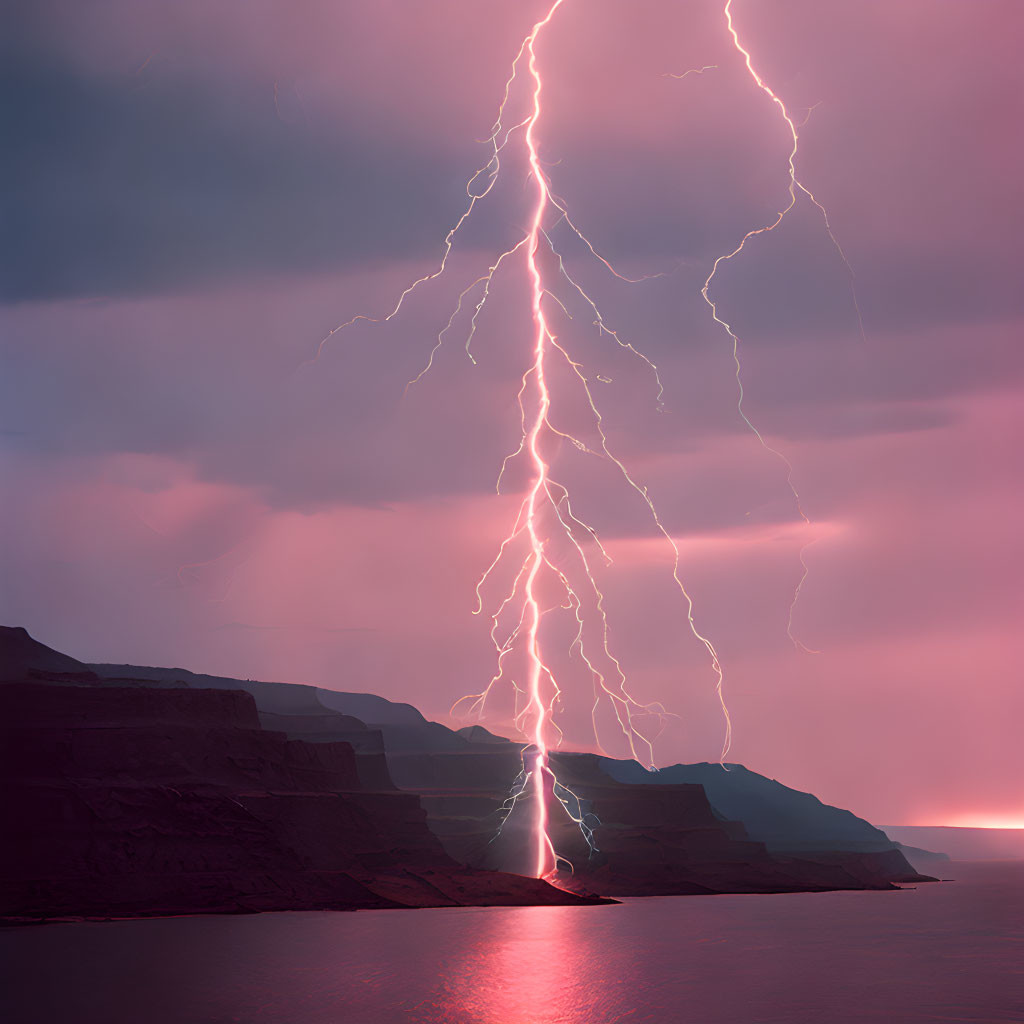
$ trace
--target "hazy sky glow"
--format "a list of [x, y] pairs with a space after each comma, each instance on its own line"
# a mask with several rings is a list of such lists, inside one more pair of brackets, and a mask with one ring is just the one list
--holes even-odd
[[[514, 517], [523, 476], [512, 469], [500, 498], [493, 486], [503, 456], [519, 440], [515, 391], [529, 357], [530, 327], [521, 267], [498, 279], [467, 361], [461, 320], [428, 377], [402, 398], [464, 287], [523, 232], [529, 213], [523, 160], [510, 153], [503, 179], [455, 249], [449, 271], [384, 327], [359, 323], [309, 361], [327, 330], [356, 313], [382, 314], [407, 282], [434, 267], [491, 123], [511, 58], [543, 5], [530, 2], [181, 2], [26, 2], [1, 43], [9, 159], [0, 278], [2, 472], [9, 493], [0, 618], [83, 660], [119, 660], [373, 692], [411, 702], [441, 721], [457, 696], [481, 689], [493, 671], [486, 622], [472, 616], [475, 583]], [[741, 337], [748, 414], [790, 459], [812, 529], [796, 518], [781, 464], [763, 451], [738, 417], [729, 348], [699, 296], [712, 261], [785, 204], [788, 132], [731, 47], [718, 0], [567, 0], [538, 48], [547, 90], [538, 135], [553, 185], [597, 246], [629, 275], [668, 274], [633, 286], [600, 273], [569, 245], [570, 262], [614, 324], [660, 366], [666, 410], [657, 412], [649, 373], [594, 330], [580, 307], [564, 333], [590, 371], [613, 379], [597, 392], [615, 448], [649, 489], [679, 545], [699, 624], [720, 650], [735, 730], [731, 759], [884, 823], [1024, 823], [1020, 537], [1024, 295], [1020, 271], [1024, 7], [1012, 0], [734, 0], [734, 18], [763, 76], [799, 116], [817, 103], [801, 136], [799, 175], [823, 200], [854, 271], [868, 338], [860, 338], [847, 275], [813, 207], [804, 205], [720, 273], [714, 295]], [[637, 501], [602, 467], [566, 451], [563, 473], [616, 562], [602, 574], [614, 642], [638, 695], [680, 714], [657, 746], [661, 763], [717, 759], [722, 730], [706, 658], [684, 629], [666, 551]], [[588, 744], [590, 689], [567, 690], [562, 723], [570, 745]], [[793, 629], [818, 655], [795, 651], [785, 630], [801, 545], [814, 538]], [[565, 423], [583, 424], [581, 404], [563, 387]], [[708, 64], [715, 69], [679, 81], [665, 75]]]

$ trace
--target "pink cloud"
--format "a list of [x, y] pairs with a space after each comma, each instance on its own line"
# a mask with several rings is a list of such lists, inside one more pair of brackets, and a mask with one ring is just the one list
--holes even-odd
[[[596, 333], [585, 308], [563, 330], [590, 372], [612, 379], [598, 389], [614, 446], [653, 496], [679, 546], [698, 623], [722, 653], [739, 761], [875, 818], [933, 823], [1018, 814], [1020, 613], [1019, 457], [1021, 378], [1013, 208], [1022, 152], [1013, 117], [1015, 22], [1006, 4], [988, 8], [871, 2], [824, 17], [816, 3], [735, 4], [764, 71], [796, 110], [822, 100], [802, 135], [800, 172], [823, 197], [856, 272], [869, 335], [859, 342], [846, 271], [809, 204], [721, 276], [721, 299], [738, 317], [748, 414], [789, 460], [813, 528], [800, 524], [782, 467], [741, 425], [729, 346], [698, 296], [710, 260], [785, 201], [785, 133], [730, 52], [715, 6], [593, 2], [567, 5], [546, 44], [544, 151], [553, 179], [603, 249], [639, 272], [678, 266], [670, 276], [636, 286], [581, 272], [607, 299], [607, 315], [657, 361], [666, 385], [666, 412], [656, 412], [650, 371]], [[3, 616], [79, 658], [177, 664], [198, 670], [376, 691], [443, 719], [452, 701], [490, 679], [494, 656], [472, 589], [515, 515], [516, 499], [489, 493], [502, 456], [516, 443], [515, 385], [523, 368], [521, 275], [502, 280], [481, 322], [474, 366], [465, 355], [466, 318], [454, 327], [431, 375], [402, 399], [404, 383], [421, 368], [462, 287], [487, 266], [491, 246], [523, 230], [522, 168], [515, 164], [487, 225], [457, 248], [448, 274], [385, 327], [359, 323], [301, 369], [327, 331], [355, 313], [387, 313], [394, 292], [435, 265], [517, 41], [538, 5], [420, 4], [261, 6], [124, 3], [61, 6], [48, 41], [116, 96], [153, 86], [169, 103], [185, 85], [211, 123], [334, 156], [344, 168], [378, 146], [414, 183], [431, 160], [451, 191], [419, 213], [438, 243], [419, 259], [387, 189], [321, 263], [246, 263], [254, 245], [277, 246], [274, 198], [257, 186], [232, 284], [160, 282], [164, 297], [12, 305], [2, 311], [14, 382], [4, 404], [13, 510], [3, 565]], [[553, 456], [617, 562], [600, 573], [614, 640], [638, 697], [677, 711], [658, 746], [661, 761], [715, 759], [723, 728], [705, 652], [689, 633], [665, 546], [614, 469], [565, 447]], [[566, 742], [592, 744], [586, 673], [564, 658]], [[800, 654], [785, 635], [802, 545], [813, 539], [793, 632], [821, 655]], [[560, 424], [593, 442], [579, 397], [559, 405]], [[349, 198], [334, 187], [311, 200], [316, 216]], [[140, 181], [139, 208], [170, 209], [163, 190], [148, 198]], [[675, 81], [662, 73], [715, 63], [715, 71]], [[368, 251], [385, 228], [401, 241]]]

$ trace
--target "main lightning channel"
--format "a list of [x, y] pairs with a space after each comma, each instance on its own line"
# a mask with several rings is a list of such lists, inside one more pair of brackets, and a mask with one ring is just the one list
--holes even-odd
[[537, 67], [535, 44], [538, 33], [548, 24], [564, 0], [556, 0], [544, 19], [535, 24], [527, 39], [528, 67], [534, 83], [532, 112], [526, 126], [525, 140], [536, 193], [536, 201], [526, 248], [526, 260], [531, 288], [531, 307], [535, 330], [532, 376], [536, 391], [535, 414], [526, 440], [535, 475], [527, 500], [526, 526], [531, 546], [531, 561], [525, 584], [528, 626], [527, 647], [529, 661], [528, 676], [528, 699], [533, 712], [532, 740], [537, 752], [532, 773], [535, 810], [535, 875], [543, 878], [555, 868], [554, 852], [548, 832], [544, 771], [547, 767], [546, 706], [541, 694], [541, 677], [555, 678], [542, 659], [539, 636], [542, 614], [535, 590], [537, 577], [544, 563], [544, 543], [538, 533], [536, 520], [539, 500], [549, 489], [549, 467], [539, 450], [539, 436], [552, 402], [545, 373], [548, 342], [551, 334], [543, 309], [544, 284], [537, 261], [542, 224], [550, 198], [538, 156], [535, 132], [541, 109], [542, 80]]
[[[592, 709], [596, 745], [603, 751], [597, 723], [598, 707], [607, 698], [632, 757], [653, 768], [655, 759], [648, 721], [661, 725], [671, 716], [660, 703], [641, 704], [629, 693], [625, 671], [611, 649], [604, 600], [585, 545], [594, 545], [607, 565], [612, 561], [595, 530], [574, 512], [567, 487], [553, 477], [544, 444], [567, 441], [581, 453], [607, 461], [642, 502], [673, 554], [672, 576], [684, 600], [686, 624], [708, 653], [725, 722], [722, 763], [731, 743], [731, 724], [723, 693], [723, 673], [716, 649], [695, 623], [693, 602], [682, 581], [680, 547], [662, 522], [647, 487], [636, 479], [611, 449], [587, 374], [554, 330], [544, 306], [549, 299], [571, 320], [571, 314], [545, 273], [541, 260], [550, 254], [556, 268], [554, 276], [590, 308], [597, 331], [640, 360], [653, 375], [657, 390], [654, 406], [661, 408], [664, 389], [656, 364], [609, 325], [595, 301], [571, 274], [552, 234], [560, 223], [605, 270], [620, 280], [635, 283], [664, 275], [652, 274], [634, 278], [622, 274], [598, 250], [571, 217], [565, 201], [553, 192], [539, 156], [537, 129], [542, 112], [543, 81], [536, 51], [537, 40], [566, 0], [555, 0], [521, 43], [508, 76], [494, 125], [485, 143], [491, 148], [488, 160], [467, 181], [465, 208], [446, 234], [439, 266], [407, 284], [385, 316], [357, 315], [334, 329], [322, 340], [313, 359], [318, 359], [333, 336], [358, 322], [385, 323], [397, 316], [411, 293], [446, 272], [458, 231], [498, 181], [502, 157], [513, 135], [522, 135], [533, 196], [527, 230], [514, 245], [499, 254], [485, 271], [460, 292], [454, 309], [436, 338], [425, 365], [406, 387], [416, 385], [433, 368], [436, 356], [474, 289], [465, 353], [474, 362], [471, 345], [496, 272], [508, 261], [521, 254], [529, 287], [532, 328], [531, 361], [521, 378], [518, 395], [522, 432], [518, 446], [503, 461], [497, 484], [499, 492], [506, 466], [520, 455], [529, 461], [530, 479], [513, 526], [477, 585], [478, 613], [484, 611], [483, 585], [519, 544], [526, 546], [511, 587], [491, 617], [490, 635], [497, 654], [497, 671], [483, 692], [459, 699], [451, 711], [468, 702], [471, 714], [482, 718], [488, 695], [505, 677], [507, 656], [516, 648], [526, 657], [524, 686], [510, 679], [515, 695], [514, 723], [524, 739], [523, 774], [512, 787], [511, 806], [528, 793], [533, 807], [530, 835], [531, 874], [552, 878], [560, 861], [550, 837], [548, 792], [578, 826], [593, 851], [593, 835], [575, 795], [556, 780], [548, 752], [562, 741], [554, 716], [562, 694], [553, 669], [545, 657], [541, 634], [546, 608], [541, 595], [543, 578], [556, 578], [565, 593], [561, 608], [571, 611], [579, 627], [567, 653], [577, 652], [592, 678], [594, 698]], [[589, 445], [552, 422], [551, 359], [567, 367], [580, 386], [591, 411], [599, 443]], [[525, 115], [506, 123], [515, 83], [525, 65], [530, 104]], [[568, 544], [568, 556], [549, 553], [550, 530]], [[503, 634], [503, 615], [519, 599], [513, 627]], [[562, 564], [567, 556], [576, 568]]]

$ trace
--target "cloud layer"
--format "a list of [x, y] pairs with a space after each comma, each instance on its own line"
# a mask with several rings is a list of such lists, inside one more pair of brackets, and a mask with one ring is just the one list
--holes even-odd
[[[538, 4], [279, 4], [50, 0], [21, 6], [1, 45], [10, 184], [2, 194], [0, 444], [13, 507], [0, 573], [2, 618], [83, 659], [185, 664], [199, 670], [372, 689], [437, 714], [490, 677], [492, 654], [472, 588], [514, 515], [523, 469], [513, 464], [495, 495], [497, 470], [518, 439], [517, 391], [529, 329], [521, 265], [499, 275], [466, 358], [470, 307], [452, 323], [431, 373], [407, 392], [466, 286], [523, 233], [529, 215], [524, 164], [512, 141], [499, 183], [458, 242], [445, 276], [415, 293], [388, 325], [360, 322], [318, 347], [330, 330], [357, 312], [383, 316], [406, 283], [436, 267], [445, 233], [460, 213], [510, 62]], [[786, 131], [731, 49], [716, 4], [567, 2], [538, 51], [546, 72], [541, 147], [555, 187], [598, 247], [629, 275], [665, 274], [635, 285], [612, 278], [560, 223], [551, 236], [612, 325], [656, 362], [667, 391], [659, 412], [651, 370], [594, 328], [592, 312], [563, 280], [552, 308], [562, 338], [590, 374], [615, 449], [649, 488], [680, 547], [702, 627], [722, 650], [741, 761], [879, 819], [933, 821], [974, 811], [1016, 813], [1019, 613], [1016, 441], [1021, 432], [1023, 302], [1019, 286], [1020, 72], [1013, 49], [1024, 15], [1014, 2], [819, 5], [806, 0], [734, 5], [762, 73], [803, 117], [799, 172], [825, 203], [854, 280], [810, 202], [721, 270], [712, 292], [740, 337], [746, 413], [788, 460], [813, 527], [802, 526], [781, 464], [742, 423], [730, 345], [699, 296], [712, 261], [786, 203]], [[722, 731], [707, 665], [684, 627], [666, 556], [642, 504], [607, 465], [563, 445], [555, 464], [616, 560], [604, 575], [615, 642], [640, 694], [682, 714], [661, 746], [662, 760], [715, 758]], [[560, 425], [593, 443], [586, 407], [565, 366], [554, 369]], [[813, 539], [793, 630], [821, 655], [799, 655], [785, 635], [802, 546]], [[571, 742], [587, 743], [585, 689], [568, 692], [563, 720]]]

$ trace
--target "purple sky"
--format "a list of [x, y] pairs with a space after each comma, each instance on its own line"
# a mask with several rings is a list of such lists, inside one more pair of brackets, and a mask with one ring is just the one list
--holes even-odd
[[[531, 211], [521, 150], [510, 146], [501, 181], [460, 238], [447, 271], [384, 326], [356, 324], [309, 361], [325, 332], [356, 313], [385, 314], [408, 281], [433, 269], [483, 147], [512, 57], [542, 6], [531, 2], [178, 2], [24, 3], [2, 42], [8, 173], [0, 276], [2, 471], [7, 487], [0, 618], [81, 659], [174, 665], [244, 677], [301, 681], [411, 701], [441, 721], [455, 698], [482, 688], [494, 669], [485, 621], [473, 616], [474, 586], [514, 517], [521, 471], [495, 496], [497, 469], [518, 438], [515, 390], [529, 360], [530, 328], [521, 262], [497, 279], [474, 341], [475, 366], [465, 358], [466, 319], [458, 320], [431, 373], [403, 398], [463, 288], [524, 231]], [[629, 276], [669, 273], [638, 285], [621, 283], [555, 235], [608, 320], [658, 364], [667, 393], [659, 414], [649, 372], [596, 332], [578, 302], [563, 336], [590, 371], [613, 379], [597, 391], [614, 448], [648, 487], [679, 546], [699, 625], [720, 649], [735, 732], [731, 759], [884, 823], [1024, 823], [1020, 525], [1024, 293], [1020, 281], [1024, 8], [1013, 0], [848, 1], [734, 0], [735, 22], [765, 79], [802, 119], [799, 176], [821, 199], [853, 269], [867, 337], [860, 336], [847, 273], [814, 207], [805, 202], [719, 273], [714, 295], [741, 338], [747, 414], [788, 458], [812, 528], [798, 520], [781, 462], [763, 451], [738, 416], [729, 345], [699, 296], [712, 261], [786, 203], [787, 129], [731, 48], [719, 1], [567, 0], [537, 47], [546, 89], [539, 139], [553, 185], [598, 248]], [[638, 696], [679, 714], [658, 743], [659, 762], [716, 760], [723, 733], [706, 658], [686, 630], [667, 555], [638, 500], [602, 465], [566, 450], [558, 466], [616, 561], [602, 576], [614, 643]], [[588, 686], [576, 688], [570, 667], [562, 723], [573, 746], [591, 744]], [[797, 652], [785, 631], [802, 545], [813, 539], [793, 632], [819, 654]], [[580, 402], [562, 382], [560, 416], [586, 432]], [[708, 64], [715, 69], [680, 80], [665, 76]]]

